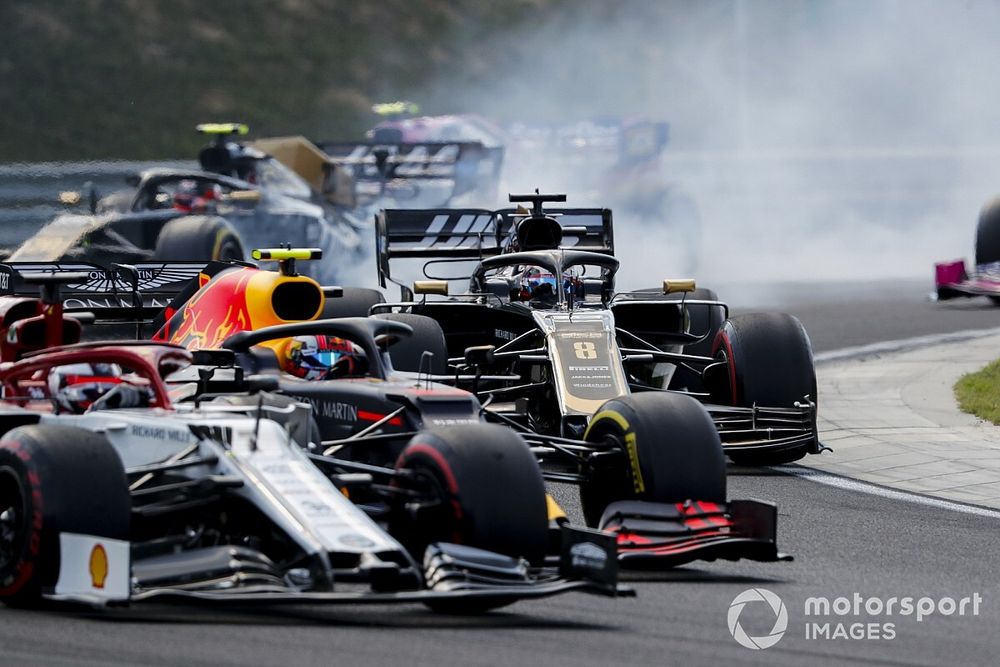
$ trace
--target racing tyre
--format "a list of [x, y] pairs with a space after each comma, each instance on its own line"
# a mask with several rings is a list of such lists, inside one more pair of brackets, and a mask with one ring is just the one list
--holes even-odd
[[[791, 315], [780, 313], [758, 313], [731, 317], [715, 339], [714, 358], [725, 362], [728, 376], [727, 386], [714, 394], [722, 403], [744, 407], [791, 407], [808, 396], [813, 403], [818, 403], [815, 371], [810, 341], [801, 323]], [[813, 445], [809, 444], [795, 449], [778, 452], [729, 454], [734, 463], [748, 465], [774, 465], [798, 460], [811, 451]]]
[[[435, 542], [449, 542], [483, 549], [539, 564], [543, 563], [548, 541], [548, 525], [546, 495], [541, 471], [533, 454], [519, 435], [505, 427], [487, 424], [467, 424], [420, 432], [413, 437], [396, 462], [396, 469], [411, 471], [435, 488], [441, 501], [434, 509], [416, 513], [400, 510], [390, 525], [390, 531], [419, 559], [428, 545]], [[441, 601], [429, 604], [434, 610], [459, 613], [481, 612], [507, 603], [485, 599]]]
[[[444, 333], [439, 323], [430, 317], [408, 313], [385, 313], [376, 316], [380, 318], [401, 322], [411, 326], [413, 333], [411, 337], [400, 340], [389, 347], [389, 353], [393, 368], [400, 371], [418, 372], [422, 370], [437, 375], [447, 374], [448, 370], [448, 353]], [[431, 352], [433, 355], [428, 368], [427, 363], [421, 368], [424, 352]]]
[[[985, 204], [981, 210], [977, 227], [975, 258], [976, 265], [988, 264], [1000, 261], [1000, 196]], [[988, 297], [996, 305], [1000, 305], [1000, 297], [994, 296]]]
[[58, 578], [60, 561], [59, 533], [70, 532], [114, 539], [127, 539], [130, 519], [130, 499], [125, 472], [118, 454], [103, 436], [82, 429], [51, 425], [32, 425], [15, 428], [0, 439], [0, 600], [10, 606], [31, 606], [39, 603], [44, 589], [54, 587]]
[[385, 302], [385, 298], [380, 291], [368, 288], [343, 288], [343, 293], [341, 297], [327, 298], [323, 310], [319, 319], [346, 317], [367, 317], [372, 306]]
[[694, 398], [678, 393], [646, 392], [607, 401], [593, 417], [584, 435], [585, 441], [605, 444], [622, 452], [623, 466], [594, 466], [580, 486], [581, 505], [587, 525], [596, 526], [608, 504], [620, 500], [644, 500], [653, 502], [676, 503], [693, 500], [723, 503], [726, 498], [726, 463], [717, 429], [704, 407]]
[[208, 216], [183, 216], [170, 221], [164, 225], [157, 238], [154, 256], [156, 260], [171, 261], [217, 261], [244, 260], [245, 252], [238, 235], [229, 223], [223, 218]]

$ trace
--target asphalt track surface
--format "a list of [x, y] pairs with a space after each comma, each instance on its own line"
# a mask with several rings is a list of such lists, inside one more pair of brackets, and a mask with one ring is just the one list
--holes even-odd
[[[1000, 615], [1000, 521], [832, 487], [777, 471], [733, 468], [729, 479], [730, 498], [763, 498], [779, 504], [779, 546], [796, 557], [792, 563], [700, 563], [665, 573], [641, 572], [624, 576], [638, 591], [638, 598], [609, 600], [576, 593], [518, 605], [478, 618], [438, 616], [416, 605], [343, 608], [307, 606], [273, 609], [217, 610], [147, 605], [107, 612], [0, 610], [0, 665], [187, 665], [434, 664], [478, 665], [743, 664], [782, 665], [855, 663], [885, 665], [998, 664]], [[732, 297], [735, 313], [780, 303], [804, 322], [818, 352], [921, 335], [1000, 326], [1000, 309], [975, 300], [940, 305], [926, 302], [924, 282], [855, 285], [771, 285], [765, 295], [743, 286], [745, 297]], [[912, 616], [833, 616], [814, 620], [832, 623], [894, 623], [895, 639], [805, 639], [804, 600], [815, 596], [851, 598], [857, 592], [864, 598], [983, 596], [978, 616], [934, 615], [919, 622]], [[788, 608], [788, 631], [778, 644], [767, 650], [744, 649], [730, 637], [725, 617], [735, 595], [754, 586], [777, 592]], [[748, 606], [740, 621], [750, 635], [767, 634], [774, 620], [760, 604]], [[571, 490], [553, 490], [575, 512]]]

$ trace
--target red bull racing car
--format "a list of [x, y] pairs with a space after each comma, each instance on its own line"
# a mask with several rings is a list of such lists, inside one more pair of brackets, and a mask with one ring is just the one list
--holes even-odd
[[[76, 343], [80, 319], [66, 314], [55, 292], [58, 285], [87, 278], [65, 273], [19, 273], [20, 280], [43, 289], [42, 298], [0, 296], [0, 351], [6, 361], [0, 372], [0, 602], [28, 607], [49, 600], [105, 605], [156, 600], [221, 604], [296, 603], [348, 604], [418, 602], [446, 612], [479, 612], [521, 600], [577, 590], [611, 596], [630, 592], [617, 586], [614, 537], [565, 525], [550, 534], [542, 472], [524, 441], [509, 429], [465, 419], [438, 426], [435, 417], [461, 409], [474, 418], [474, 399], [390, 382], [376, 341], [410, 334], [407, 325], [387, 320], [315, 321], [296, 331], [244, 332], [228, 338], [228, 351], [192, 352], [177, 345], [156, 342]], [[406, 407], [383, 424], [405, 420], [406, 430], [393, 435], [399, 451], [369, 464], [340, 453], [340, 447], [311, 441], [309, 404], [281, 399], [278, 380], [247, 375], [234, 360], [260, 342], [284, 334], [320, 334], [354, 339], [372, 361], [356, 384], [379, 384], [385, 411], [390, 404]], [[345, 378], [319, 399], [319, 405], [349, 405], [351, 381]], [[356, 427], [352, 446], [378, 446], [385, 438]], [[203, 389], [189, 395], [185, 378], [190, 372]], [[214, 372], [230, 372], [222, 394]]]

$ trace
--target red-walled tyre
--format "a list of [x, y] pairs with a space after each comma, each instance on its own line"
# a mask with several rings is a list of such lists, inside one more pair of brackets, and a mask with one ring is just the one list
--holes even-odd
[[51, 425], [33, 425], [13, 429], [0, 440], [0, 601], [11, 606], [32, 606], [40, 601], [43, 590], [54, 587], [58, 578], [60, 558], [59, 533], [66, 532], [116, 539], [127, 539], [130, 519], [130, 500], [125, 472], [118, 454], [102, 435], [76, 428]]
[[548, 537], [547, 506], [543, 478], [536, 459], [521, 437], [508, 428], [489, 424], [468, 424], [423, 431], [412, 438], [397, 460], [396, 468], [429, 475], [441, 490], [446, 510], [430, 522], [419, 525], [419, 541], [428, 543], [439, 541], [461, 544], [538, 562], [544, 558]]
[[[726, 363], [728, 380], [720, 398], [727, 404], [743, 407], [791, 408], [808, 397], [813, 403], [818, 403], [815, 371], [810, 341], [804, 328], [795, 317], [783, 313], [756, 313], [736, 316], [726, 321], [715, 340], [713, 357]], [[728, 454], [734, 463], [750, 465], [771, 465], [785, 463], [800, 459], [808, 453], [813, 445], [809, 443], [794, 449], [775, 452]]]

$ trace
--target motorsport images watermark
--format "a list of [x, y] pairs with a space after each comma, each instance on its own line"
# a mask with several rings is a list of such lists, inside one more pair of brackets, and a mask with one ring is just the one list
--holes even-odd
[[[825, 597], [808, 597], [803, 606], [804, 638], [812, 640], [891, 640], [896, 638], [896, 625], [900, 620], [913, 618], [917, 624], [932, 616], [978, 616], [984, 598], [977, 592], [965, 597], [867, 596], [854, 592], [851, 596]], [[750, 649], [767, 649], [778, 643], [788, 630], [789, 620], [788, 610], [780, 597], [772, 591], [761, 588], [750, 588], [735, 597], [729, 607], [727, 620], [730, 633], [739, 644]], [[770, 631], [758, 636], [749, 635], [740, 621], [745, 615], [759, 621], [763, 617], [771, 627]]]

